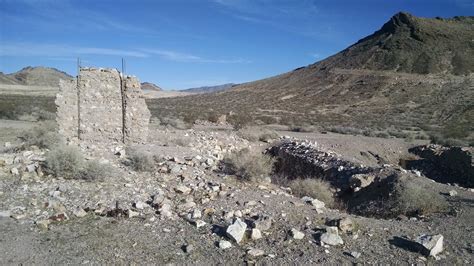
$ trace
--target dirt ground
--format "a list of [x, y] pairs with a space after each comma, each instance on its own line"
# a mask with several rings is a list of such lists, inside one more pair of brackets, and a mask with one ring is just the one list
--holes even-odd
[[[65, 180], [25, 173], [20, 176], [13, 176], [8, 166], [0, 167], [0, 264], [110, 264], [114, 263], [159, 264], [241, 264], [249, 263], [266, 264], [358, 264], [472, 264], [474, 260], [474, 192], [467, 189], [433, 182], [433, 193], [443, 192], [453, 211], [447, 214], [437, 214], [427, 217], [385, 220], [352, 215], [340, 210], [330, 209], [319, 211], [299, 198], [289, 194], [286, 189], [272, 184], [259, 184], [242, 182], [217, 170], [217, 162], [228, 152], [250, 146], [263, 148], [268, 144], [243, 140], [227, 129], [197, 127], [191, 130], [166, 129], [153, 127], [148, 144], [138, 147], [162, 158], [162, 165], [169, 171], [136, 172], [123, 165], [112, 147], [99, 155], [115, 168], [114, 175], [101, 181]], [[333, 134], [278, 132], [283, 136], [287, 135], [299, 139], [316, 141], [322, 149], [329, 149], [357, 163], [372, 165], [383, 163], [396, 164], [413, 144], [400, 139], [385, 139]], [[255, 240], [246, 237], [239, 245], [225, 237], [225, 228], [230, 225], [240, 211], [243, 220], [250, 221], [256, 216], [268, 216], [273, 221], [269, 229], [262, 230], [262, 238]], [[355, 226], [351, 233], [339, 232], [345, 244], [337, 246], [320, 244], [319, 238], [329, 221], [349, 216]], [[407, 241], [425, 233], [444, 235], [444, 251], [435, 258], [423, 255], [413, 249]], [[1, 120], [0, 125], [0, 141], [17, 143], [16, 136], [34, 123]], [[172, 214], [166, 217], [149, 202], [162, 194], [172, 205]], [[68, 219], [50, 224], [45, 231], [37, 223], [59, 211], [66, 212]], [[103, 212], [114, 208], [118, 201], [120, 208], [135, 211], [137, 216], [107, 217]], [[201, 211], [204, 225], [198, 228], [188, 214], [197, 210]], [[293, 227], [304, 233], [304, 239], [294, 239], [289, 232]], [[220, 240], [230, 240], [232, 247], [224, 250], [217, 247]], [[255, 257], [248, 253], [248, 249], [260, 249], [264, 255]], [[181, 185], [191, 189], [189, 193], [178, 193], [176, 188]], [[82, 218], [74, 214], [78, 207], [88, 211]], [[456, 196], [448, 196], [451, 190], [458, 192]], [[384, 162], [369, 154], [377, 154]], [[138, 207], [137, 203], [145, 203], [143, 207]], [[355, 252], [360, 252], [360, 257], [354, 256]]]

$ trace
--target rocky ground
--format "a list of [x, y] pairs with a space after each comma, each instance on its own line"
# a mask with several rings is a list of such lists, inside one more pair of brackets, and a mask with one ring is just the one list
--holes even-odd
[[[122, 163], [124, 159], [123, 148], [118, 145], [103, 150], [96, 147], [83, 148], [90, 160], [99, 160], [112, 166], [113, 175], [102, 180], [90, 181], [55, 178], [43, 174], [40, 167], [45, 151], [33, 147], [17, 153], [5, 152], [0, 155], [0, 255], [0, 264], [38, 264], [171, 263], [289, 264], [329, 263], [406, 264], [472, 264], [474, 260], [474, 238], [472, 221], [474, 217], [474, 192], [470, 189], [432, 182], [434, 187], [446, 197], [453, 211], [449, 213], [402, 219], [378, 219], [353, 215], [342, 210], [328, 209], [313, 199], [294, 197], [287, 188], [270, 183], [250, 183], [240, 181], [219, 171], [219, 162], [229, 152], [251, 146], [263, 150], [270, 144], [260, 142], [248, 142], [227, 129], [200, 126], [189, 130], [178, 130], [153, 127], [149, 143], [135, 148], [152, 153], [158, 159], [156, 171], [138, 173]], [[282, 136], [318, 142], [318, 149], [331, 152], [344, 159], [349, 158], [354, 163], [375, 167], [384, 164], [396, 164], [413, 144], [397, 139], [383, 139], [325, 134], [279, 132]], [[1, 145], [16, 145], [18, 133], [34, 124], [28, 123], [1, 121]], [[432, 257], [414, 241], [422, 234], [443, 236], [443, 251]], [[434, 243], [435, 249], [439, 247], [439, 243]]]

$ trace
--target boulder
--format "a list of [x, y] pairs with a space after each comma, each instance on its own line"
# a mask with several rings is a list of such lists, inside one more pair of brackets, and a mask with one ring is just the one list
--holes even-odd
[[439, 234], [435, 235], [430, 235], [425, 234], [418, 236], [415, 241], [419, 245], [422, 252], [424, 254], [428, 256], [435, 256], [441, 252], [443, 251], [443, 242], [444, 238], [443, 235]]
[[337, 227], [327, 227], [326, 230], [327, 231], [320, 236], [320, 241], [326, 244], [331, 245], [341, 245], [344, 243], [341, 237], [339, 236]]
[[247, 228], [247, 224], [239, 219], [240, 218], [237, 218], [232, 225], [228, 226], [226, 233], [228, 237], [237, 243], [240, 243], [244, 237]]

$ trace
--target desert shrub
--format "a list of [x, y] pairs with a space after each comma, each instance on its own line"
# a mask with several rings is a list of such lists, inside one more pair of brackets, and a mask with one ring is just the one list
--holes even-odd
[[401, 214], [409, 216], [420, 215], [426, 215], [432, 213], [447, 211], [448, 205], [444, 197], [427, 186], [410, 181], [410, 179], [398, 179], [393, 186], [393, 191], [388, 203], [391, 212], [394, 217]]
[[360, 129], [354, 128], [353, 127], [337, 126], [329, 126], [331, 127], [327, 127], [326, 130], [332, 132], [342, 134], [360, 135], [364, 132]]
[[219, 113], [212, 111], [211, 112], [207, 114], [207, 120], [210, 122], [214, 123], [218, 123], [219, 121], [220, 116]]
[[330, 207], [334, 206], [335, 202], [333, 193], [330, 186], [328, 182], [320, 179], [310, 178], [300, 178], [289, 181], [288, 185], [291, 189], [293, 194], [299, 197], [308, 196], [319, 200], [323, 202]]
[[25, 145], [28, 146], [36, 145], [40, 148], [50, 148], [58, 145], [64, 143], [61, 137], [57, 131], [57, 124], [53, 121], [45, 121], [37, 123], [32, 129], [21, 134], [20, 139], [23, 140]]
[[268, 129], [256, 128], [255, 127], [251, 128], [247, 127], [248, 128], [243, 128], [238, 130], [237, 135], [241, 137], [250, 141], [257, 141], [268, 142], [272, 140], [276, 139], [280, 136], [279, 135], [276, 131]]
[[45, 166], [48, 172], [53, 175], [57, 177], [72, 178], [76, 178], [80, 176], [80, 173], [84, 166], [84, 158], [80, 151], [76, 147], [63, 145], [59, 145], [51, 150], [46, 154]]
[[259, 116], [255, 119], [258, 120], [259, 120], [264, 124], [274, 124], [278, 123], [278, 121], [275, 117], [271, 116]]
[[227, 120], [232, 125], [235, 130], [239, 130], [247, 126], [252, 122], [252, 118], [250, 115], [242, 113], [238, 113], [236, 114], [230, 115]]
[[431, 143], [446, 146], [465, 146], [470, 145], [461, 139], [447, 138], [440, 133], [435, 133], [433, 132], [429, 134], [429, 138], [431, 142]]
[[182, 130], [188, 129], [192, 128], [192, 123], [188, 123], [181, 119], [172, 117], [164, 117], [160, 119], [160, 125], [167, 126]]
[[96, 161], [88, 161], [84, 166], [79, 172], [79, 178], [90, 181], [95, 180], [102, 180], [106, 177], [111, 175], [112, 171], [112, 167], [111, 166], [107, 164], [103, 164]]
[[127, 149], [126, 154], [128, 155], [127, 158], [128, 159], [125, 164], [131, 167], [136, 171], [146, 172], [147, 171], [152, 171], [154, 168], [154, 161], [153, 157], [150, 153], [138, 150], [139, 149]]
[[223, 161], [226, 172], [230, 174], [234, 174], [242, 180], [247, 181], [259, 181], [271, 175], [273, 168], [274, 160], [273, 158], [258, 151], [251, 150], [246, 148], [236, 152], [234, 152], [227, 156]]
[[313, 126], [306, 124], [299, 126], [295, 125], [291, 125], [289, 126], [289, 130], [293, 132], [304, 132], [308, 133], [311, 132], [315, 132], [316, 130], [317, 129]]
[[56, 115], [55, 113], [44, 110], [40, 110], [38, 111], [37, 112], [37, 116], [39, 121], [51, 121], [56, 119]]

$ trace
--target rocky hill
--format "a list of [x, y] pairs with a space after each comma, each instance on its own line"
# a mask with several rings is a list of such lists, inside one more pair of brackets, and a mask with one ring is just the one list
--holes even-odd
[[394, 127], [401, 131], [409, 130], [417, 132], [423, 129], [439, 133], [451, 138], [472, 138], [473, 129], [470, 121], [474, 121], [474, 74], [473, 57], [468, 55], [474, 54], [474, 17], [457, 17], [449, 19], [430, 18], [420, 18], [404, 13], [398, 13], [373, 34], [361, 40], [339, 53], [319, 62], [278, 76], [239, 85], [225, 91], [164, 100], [156, 99], [148, 102], [153, 114], [159, 116], [185, 116], [191, 113], [204, 115], [208, 112], [227, 114], [231, 112], [248, 116], [250, 120], [293, 125], [310, 124], [326, 126], [347, 126], [373, 130]]
[[59, 81], [61, 79], [65, 80], [74, 78], [68, 74], [64, 72], [54, 68], [44, 67], [33, 67], [29, 66], [24, 68], [19, 71], [10, 74], [6, 74], [0, 73], [0, 84], [21, 85], [45, 86], [52, 87], [58, 87]]
[[162, 91], [162, 88], [158, 86], [155, 84], [148, 82], [142, 82], [141, 84], [141, 88], [142, 90], [147, 92], [156, 91]]

